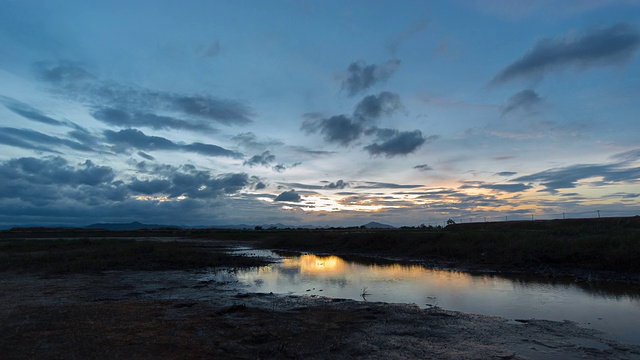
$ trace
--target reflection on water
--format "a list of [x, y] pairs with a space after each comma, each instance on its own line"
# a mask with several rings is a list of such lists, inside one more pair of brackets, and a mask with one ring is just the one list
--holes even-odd
[[366, 287], [366, 300], [396, 303], [414, 303], [421, 307], [437, 306], [450, 310], [481, 314], [502, 316], [511, 319], [525, 319], [572, 320], [583, 326], [604, 330], [615, 335], [617, 340], [640, 344], [640, 334], [637, 330], [637, 322], [640, 318], [640, 287], [620, 284], [604, 284], [580, 282], [564, 279], [552, 279], [530, 276], [509, 276], [490, 274], [473, 274], [465, 272], [426, 268], [418, 265], [383, 264], [362, 264], [335, 256], [308, 255], [284, 257], [281, 262], [262, 268], [236, 272], [237, 279], [248, 286], [248, 291], [283, 293], [299, 295], [314, 295], [363, 300], [361, 295]]

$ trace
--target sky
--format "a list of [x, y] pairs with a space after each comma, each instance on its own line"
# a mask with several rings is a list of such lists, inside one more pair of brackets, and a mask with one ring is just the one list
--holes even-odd
[[273, 224], [327, 226], [355, 226], [374, 221], [398, 226], [441, 225], [450, 218], [457, 222], [640, 215], [640, 0], [559, 0], [341, 1], [289, 0], [257, 1], [164, 1], [0, 0], [0, 226], [51, 225], [81, 226], [99, 222], [132, 222], [181, 225]]

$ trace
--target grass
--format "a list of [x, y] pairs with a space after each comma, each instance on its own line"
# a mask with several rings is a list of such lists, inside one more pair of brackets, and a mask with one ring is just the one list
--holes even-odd
[[587, 270], [604, 270], [626, 272], [640, 272], [640, 227], [603, 222], [593, 219], [587, 222], [545, 222], [522, 224], [468, 224], [451, 226], [441, 230], [400, 229], [396, 230], [370, 230], [295, 232], [275, 234], [262, 242], [262, 247], [341, 254], [356, 254], [392, 257], [404, 257], [427, 260], [441, 260], [466, 264], [502, 268], [526, 269], [543, 267], [562, 268], [579, 268]]
[[249, 267], [265, 265], [265, 261], [261, 259], [228, 254], [221, 250], [193, 243], [122, 240], [88, 239], [68, 240], [10, 240], [0, 242], [0, 271], [43, 271], [47, 273], [83, 273], [98, 272], [108, 270], [157, 270], [190, 269], [213, 267]]

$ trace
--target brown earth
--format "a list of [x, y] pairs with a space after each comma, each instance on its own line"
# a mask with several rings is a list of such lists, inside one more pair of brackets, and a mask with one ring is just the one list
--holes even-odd
[[621, 344], [594, 330], [580, 328], [575, 323], [534, 320], [515, 322], [501, 318], [447, 311], [437, 308], [424, 310], [414, 306], [364, 302], [314, 297], [294, 297], [269, 294], [245, 294], [238, 283], [210, 281], [206, 271], [111, 271], [100, 274], [71, 274], [52, 276], [7, 272], [0, 273], [0, 359], [268, 359], [273, 358], [346, 359], [357, 358], [380, 359], [415, 359], [432, 358], [455, 359], [582, 359], [587, 358], [640, 359], [640, 346]]

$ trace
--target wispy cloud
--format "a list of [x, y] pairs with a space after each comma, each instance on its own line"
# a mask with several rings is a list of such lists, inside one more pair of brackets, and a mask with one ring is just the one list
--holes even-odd
[[511, 96], [502, 111], [502, 115], [505, 115], [513, 111], [520, 109], [528, 113], [533, 112], [543, 101], [541, 97], [533, 90], [527, 89], [519, 92]]
[[164, 150], [176, 150], [197, 153], [209, 156], [216, 156], [236, 158], [242, 158], [243, 154], [214, 145], [195, 142], [190, 144], [178, 144], [168, 139], [162, 137], [145, 135], [143, 132], [135, 129], [127, 129], [116, 132], [109, 130], [104, 131], [105, 140], [114, 145], [113, 150], [117, 152], [126, 152], [132, 149], [145, 151]]
[[[135, 121], [149, 124], [144, 118], [136, 117], [129, 119], [123, 118], [121, 113], [115, 119], [100, 113], [100, 109], [109, 108], [114, 108], [120, 111], [136, 114], [155, 114], [160, 111], [171, 112], [187, 117], [194, 117], [201, 120], [213, 121], [225, 125], [245, 125], [251, 123], [253, 114], [251, 108], [238, 100], [226, 99], [200, 94], [184, 94], [151, 90], [139, 87], [128, 86], [101, 80], [87, 71], [80, 65], [66, 62], [58, 63], [41, 62], [34, 64], [34, 68], [42, 80], [54, 86], [56, 91], [62, 91], [75, 98], [99, 109], [97, 115], [104, 121], [109, 120], [118, 122]], [[182, 129], [196, 130], [202, 127], [201, 123], [192, 124], [190, 128], [183, 120], [165, 118], [161, 120], [164, 127], [177, 126]]]
[[534, 47], [521, 58], [507, 66], [496, 75], [491, 82], [495, 85], [520, 78], [540, 78], [549, 72], [567, 67], [576, 67], [582, 69], [600, 66], [606, 66], [623, 63], [629, 60], [640, 45], [640, 33], [631, 25], [624, 23], [620, 23], [607, 27], [589, 31], [579, 36], [571, 37], [546, 38], [537, 42]]

